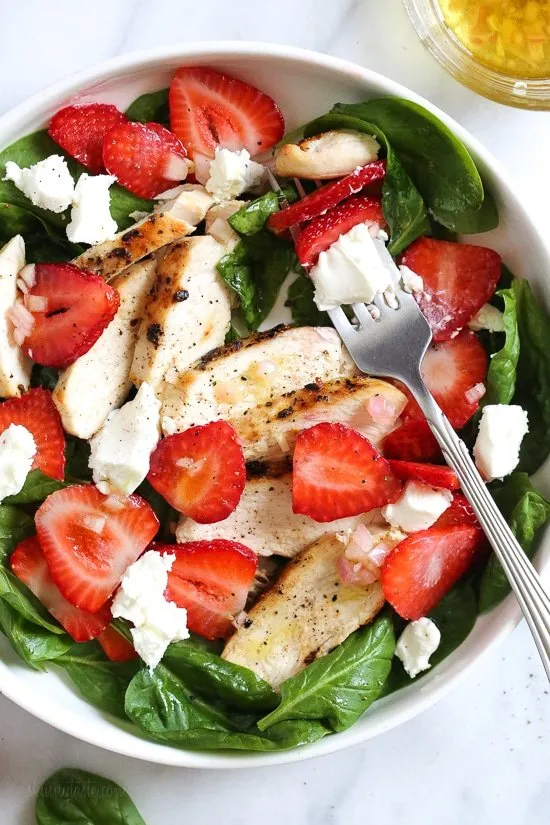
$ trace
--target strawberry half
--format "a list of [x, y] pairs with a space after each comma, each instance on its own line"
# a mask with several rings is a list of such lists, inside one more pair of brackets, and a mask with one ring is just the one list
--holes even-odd
[[302, 265], [307, 268], [312, 267], [316, 262], [320, 253], [328, 249], [331, 244], [358, 224], [362, 223], [375, 224], [380, 227], [385, 227], [385, 221], [382, 210], [381, 202], [377, 199], [369, 197], [353, 197], [345, 201], [309, 223], [300, 234], [296, 243], [296, 253]]
[[403, 480], [416, 480], [428, 485], [439, 488], [444, 488], [452, 491], [459, 488], [460, 484], [455, 473], [450, 467], [424, 463], [419, 463], [400, 460], [390, 460], [390, 466], [396, 476]]
[[145, 198], [152, 198], [164, 191], [173, 187], [187, 176], [188, 166], [186, 160], [186, 151], [180, 140], [171, 132], [160, 124], [125, 121], [112, 128], [105, 137], [103, 148], [103, 162], [108, 172], [116, 177], [119, 184], [135, 195]]
[[325, 522], [360, 514], [398, 500], [403, 485], [392, 471], [389, 464], [364, 436], [341, 424], [324, 422], [302, 431], [297, 437], [293, 460], [293, 512], [307, 516], [319, 522]]
[[152, 486], [178, 511], [200, 523], [213, 523], [226, 519], [238, 504], [246, 482], [246, 470], [243, 452], [233, 427], [225, 421], [218, 421], [193, 427], [184, 432], [163, 438], [151, 457], [148, 479]]
[[214, 157], [216, 148], [220, 146], [234, 151], [246, 148], [252, 157], [274, 146], [284, 135], [284, 119], [274, 100], [246, 82], [206, 67], [182, 67], [176, 71], [171, 83], [169, 93], [170, 123], [172, 130], [182, 142], [191, 156], [197, 152], [210, 158]]
[[414, 295], [433, 332], [434, 341], [443, 341], [449, 339], [453, 332], [464, 327], [493, 295], [500, 277], [502, 260], [497, 253], [485, 247], [421, 237], [410, 245], [399, 261], [422, 277], [424, 282], [423, 291]]
[[356, 169], [350, 174], [339, 180], [321, 187], [307, 195], [302, 199], [280, 211], [271, 215], [268, 220], [268, 227], [278, 235], [293, 226], [313, 219], [323, 214], [351, 196], [357, 194], [366, 186], [384, 178], [386, 169], [386, 160], [372, 162]]
[[71, 364], [79, 357], [89, 351], [116, 314], [120, 301], [117, 290], [106, 284], [102, 277], [89, 273], [69, 263], [51, 264], [36, 264], [35, 271], [36, 279], [26, 298], [28, 304], [31, 297], [40, 297], [46, 300], [45, 310], [31, 312], [34, 320], [31, 331], [24, 339], [22, 348], [32, 360], [44, 366], [63, 368]]
[[256, 573], [257, 555], [239, 542], [217, 539], [210, 541], [199, 541], [173, 545], [154, 544], [151, 548], [163, 553], [175, 554], [176, 559], [168, 576], [166, 598], [187, 609], [189, 630], [209, 639], [226, 638], [234, 628], [232, 620], [243, 610]]
[[105, 135], [116, 125], [128, 119], [114, 105], [95, 103], [92, 104], [66, 106], [52, 117], [48, 130], [48, 134], [65, 152], [78, 161], [94, 174], [98, 174], [105, 171], [102, 154]]
[[411, 418], [387, 435], [383, 442], [382, 449], [384, 456], [389, 459], [401, 460], [410, 462], [427, 461], [441, 457], [441, 451], [437, 441], [425, 419], [415, 419]]
[[97, 636], [97, 640], [107, 656], [111, 661], [118, 662], [126, 662], [137, 658], [137, 654], [132, 644], [128, 641], [112, 626], [108, 626]]
[[65, 438], [60, 416], [53, 402], [50, 392], [42, 388], [33, 388], [20, 397], [9, 399], [0, 404], [0, 434], [12, 424], [23, 426], [32, 433], [37, 449], [33, 464], [32, 469], [40, 469], [44, 475], [61, 481], [64, 477], [65, 465]]
[[386, 558], [382, 566], [381, 580], [384, 596], [402, 618], [412, 620], [426, 616], [469, 568], [475, 560], [479, 546], [478, 530], [472, 526], [463, 524], [443, 528], [435, 526], [429, 529], [412, 534], [397, 546]]
[[110, 497], [104, 496], [92, 485], [71, 486], [49, 495], [36, 513], [35, 520], [39, 540], [53, 580], [67, 599], [76, 607], [93, 612], [99, 611], [117, 588], [126, 570], [142, 553], [158, 531], [159, 522], [150, 505], [141, 497], [134, 495], [120, 501], [116, 509], [112, 507]]
[[89, 641], [102, 633], [111, 620], [110, 606], [106, 604], [97, 612], [93, 613], [77, 608], [66, 599], [52, 580], [47, 563], [40, 546], [38, 538], [34, 536], [23, 541], [17, 546], [10, 558], [10, 566], [13, 572], [29, 589], [75, 641], [80, 642]]

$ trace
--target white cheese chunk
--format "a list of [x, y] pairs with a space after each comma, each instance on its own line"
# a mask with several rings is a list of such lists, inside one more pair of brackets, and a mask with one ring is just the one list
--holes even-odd
[[11, 423], [0, 435], [0, 502], [8, 496], [18, 494], [24, 486], [27, 476], [31, 469], [37, 448], [32, 433], [23, 426]]
[[450, 505], [453, 497], [450, 491], [438, 488], [434, 488], [419, 481], [412, 480], [407, 482], [401, 496], [395, 503], [386, 505], [382, 511], [384, 517], [392, 526], [402, 529], [406, 534], [430, 528]]
[[187, 626], [187, 611], [166, 600], [164, 595], [168, 582], [168, 574], [175, 560], [175, 554], [163, 554], [150, 550], [143, 555], [127, 569], [112, 604], [112, 616], [128, 619], [134, 626], [131, 631], [134, 647], [151, 670], [157, 666], [170, 642], [186, 639], [190, 635]]
[[405, 670], [411, 678], [430, 668], [429, 659], [438, 648], [441, 640], [441, 633], [433, 621], [426, 616], [408, 624], [399, 638], [395, 650], [395, 654], [402, 662]]
[[484, 478], [488, 481], [509, 475], [515, 468], [519, 461], [519, 453], [522, 441], [528, 430], [528, 416], [521, 406], [515, 405], [496, 404], [483, 407], [478, 434], [473, 450], [476, 466]]
[[366, 222], [357, 225], [332, 244], [327, 250], [320, 253], [317, 263], [311, 270], [311, 277], [315, 286], [315, 302], [320, 310], [328, 310], [341, 305], [359, 302], [371, 303], [375, 296], [392, 286], [392, 266], [397, 271], [393, 262], [389, 263], [385, 255], [386, 250], [383, 241], [373, 237]]
[[110, 202], [109, 187], [116, 182], [116, 177], [109, 175], [90, 175], [83, 173], [76, 184], [71, 215], [71, 220], [66, 229], [68, 239], [74, 243], [98, 244], [114, 238], [118, 230], [117, 224], [110, 214]]
[[116, 490], [127, 495], [133, 493], [148, 473], [151, 454], [157, 445], [160, 435], [160, 404], [149, 384], [143, 383], [134, 399], [111, 413], [103, 426], [90, 442], [91, 452], [89, 465], [93, 472], [93, 479], [102, 493], [107, 494]]
[[8, 313], [15, 303], [17, 296], [17, 277], [19, 270], [25, 265], [25, 245], [22, 236], [16, 235], [7, 244], [0, 249], [0, 398], [16, 397], [29, 388], [30, 383], [31, 363], [14, 340], [12, 324], [8, 318]]
[[489, 304], [484, 304], [468, 324], [468, 327], [474, 331], [486, 330], [490, 332], [504, 332], [504, 316], [502, 312], [495, 307]]
[[74, 182], [65, 159], [60, 155], [52, 155], [27, 168], [21, 168], [17, 163], [10, 161], [6, 162], [5, 176], [4, 180], [12, 181], [19, 190], [36, 206], [57, 213], [63, 212], [71, 205], [74, 195]]
[[264, 167], [252, 160], [249, 152], [245, 149], [236, 152], [223, 148], [217, 148], [214, 159], [210, 165], [210, 176], [205, 186], [206, 190], [212, 194], [215, 200], [219, 202], [232, 199], [252, 188], [256, 187], [262, 183], [265, 173]]
[[409, 293], [422, 292], [424, 287], [423, 278], [405, 265], [401, 265], [399, 269], [401, 277], [401, 282], [404, 290]]

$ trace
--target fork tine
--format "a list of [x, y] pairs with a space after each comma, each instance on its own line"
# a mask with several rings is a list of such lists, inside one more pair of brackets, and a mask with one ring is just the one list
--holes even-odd
[[353, 303], [352, 306], [353, 311], [360, 324], [364, 327], [373, 321], [372, 315], [364, 303]]

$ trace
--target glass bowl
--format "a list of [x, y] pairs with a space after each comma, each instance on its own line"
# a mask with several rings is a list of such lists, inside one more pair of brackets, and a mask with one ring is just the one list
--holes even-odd
[[427, 49], [452, 76], [460, 82], [480, 94], [503, 104], [529, 109], [550, 110], [550, 78], [542, 79], [533, 79], [508, 75], [497, 71], [483, 64], [458, 40], [447, 26], [437, 0], [404, 0], [404, 5], [418, 35]]

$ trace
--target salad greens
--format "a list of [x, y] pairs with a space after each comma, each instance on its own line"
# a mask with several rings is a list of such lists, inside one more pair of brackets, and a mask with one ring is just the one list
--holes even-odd
[[168, 98], [169, 90], [166, 88], [153, 92], [144, 94], [137, 98], [128, 108], [125, 113], [128, 119], [143, 122], [156, 122], [168, 127], [169, 125], [169, 107]]
[[327, 313], [319, 310], [314, 301], [314, 288], [312, 280], [302, 271], [294, 282], [290, 285], [287, 295], [286, 306], [290, 308], [293, 320], [296, 325], [329, 326], [331, 325], [330, 319]]
[[278, 195], [274, 192], [269, 192], [264, 195], [243, 206], [239, 211], [229, 217], [228, 221], [232, 228], [241, 236], [252, 236], [257, 234], [264, 229], [265, 224], [270, 215], [279, 211], [279, 200]]
[[504, 302], [503, 316], [505, 340], [502, 346], [491, 355], [486, 382], [486, 393], [482, 400], [482, 404], [507, 404], [511, 402], [515, 392], [517, 367], [520, 353], [520, 342], [517, 318], [517, 302], [514, 286], [510, 288], [501, 290], [495, 294]]

